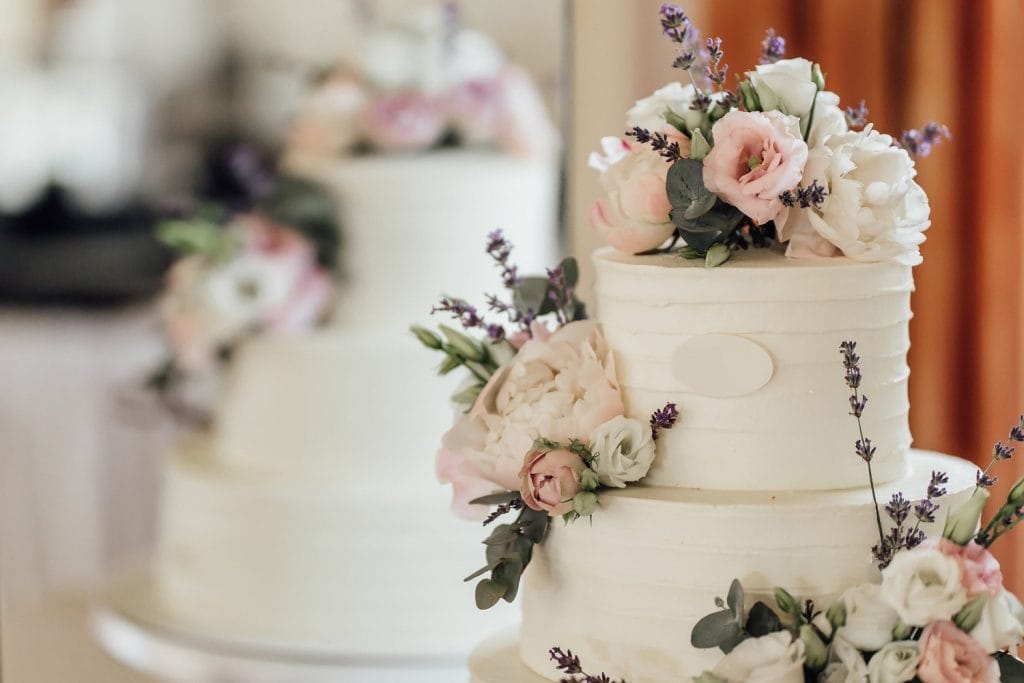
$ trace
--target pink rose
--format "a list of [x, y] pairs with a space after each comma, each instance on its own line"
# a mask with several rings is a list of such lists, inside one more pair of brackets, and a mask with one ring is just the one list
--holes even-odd
[[363, 113], [361, 120], [362, 132], [374, 146], [386, 151], [415, 151], [428, 148], [438, 142], [444, 131], [446, 122], [444, 108], [438, 100], [417, 92], [402, 92], [395, 94], [382, 95], [371, 101]]
[[666, 189], [666, 178], [670, 165], [647, 145], [632, 145], [627, 141], [612, 137], [602, 139], [604, 155], [591, 154], [589, 165], [601, 172], [600, 182], [607, 195], [597, 201], [590, 211], [590, 222], [595, 229], [600, 232], [611, 246], [622, 252], [635, 253], [658, 247], [671, 236], [676, 228], [668, 217], [671, 208]]
[[800, 134], [798, 119], [777, 111], [749, 112], [735, 110], [728, 113], [712, 127], [714, 146], [704, 159], [703, 179], [706, 187], [749, 217], [759, 226], [776, 218], [784, 207], [778, 196], [799, 184], [808, 156], [808, 149]]
[[918, 677], [925, 683], [999, 683], [999, 667], [979, 643], [951, 622], [943, 620], [931, 623], [924, 630], [919, 646], [921, 657], [917, 672]]
[[937, 540], [929, 539], [925, 545], [937, 549], [945, 555], [956, 558], [960, 562], [962, 573], [962, 583], [967, 593], [969, 599], [984, 593], [994, 596], [1002, 590], [1003, 582], [1003, 577], [998, 560], [985, 548], [971, 540], [966, 546], [961, 546], [945, 538], [941, 538]]
[[460, 416], [443, 438], [438, 460], [438, 472], [441, 480], [453, 484], [453, 506], [465, 513], [465, 503], [480, 494], [500, 490], [519, 490], [523, 457], [531, 451], [534, 441], [541, 436], [562, 442], [575, 438], [586, 439], [594, 428], [624, 411], [611, 353], [594, 321], [580, 321], [566, 325], [549, 336], [539, 333], [524, 343], [513, 360], [494, 374], [481, 393], [469, 414]]
[[545, 452], [532, 452], [527, 455], [520, 473], [521, 485], [520, 491], [524, 502], [529, 508], [539, 511], [546, 511], [551, 517], [563, 515], [573, 509], [573, 498], [580, 489], [580, 474], [586, 466], [578, 455], [564, 449]]

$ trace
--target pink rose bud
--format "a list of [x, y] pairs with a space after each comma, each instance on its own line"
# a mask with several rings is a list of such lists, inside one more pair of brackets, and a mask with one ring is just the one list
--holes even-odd
[[759, 226], [776, 218], [784, 207], [779, 195], [799, 185], [808, 156], [808, 148], [800, 135], [799, 120], [776, 111], [763, 112], [747, 112], [735, 110], [725, 115], [712, 128], [715, 144], [704, 160], [703, 180], [706, 188], [748, 216]]
[[545, 452], [530, 452], [526, 457], [520, 474], [521, 484], [521, 493], [524, 503], [533, 510], [546, 511], [551, 516], [559, 516], [573, 510], [573, 499], [580, 490], [580, 475], [586, 467], [579, 455], [563, 449]]
[[999, 667], [995, 661], [976, 640], [949, 621], [938, 621], [930, 624], [925, 628], [919, 644], [921, 659], [916, 673], [923, 683], [996, 683], [1000, 680]]

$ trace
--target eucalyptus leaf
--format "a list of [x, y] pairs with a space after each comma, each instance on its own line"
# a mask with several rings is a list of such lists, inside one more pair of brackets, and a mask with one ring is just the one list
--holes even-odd
[[567, 257], [562, 260], [560, 266], [564, 275], [566, 282], [569, 287], [575, 287], [578, 282], [579, 274], [579, 269], [577, 261], [574, 257]]
[[728, 606], [733, 612], [736, 618], [737, 622], [741, 622], [743, 617], [744, 599], [745, 601], [744, 591], [741, 583], [738, 579], [734, 579], [731, 583], [727, 597], [727, 602]]
[[464, 582], [468, 582], [481, 576], [489, 572], [493, 571], [497, 564], [489, 564], [483, 567], [482, 567], [468, 576], [463, 579]]
[[759, 637], [782, 630], [783, 626], [779, 617], [768, 605], [761, 601], [757, 601], [752, 607], [749, 613], [746, 624], [745, 629], [748, 634], [753, 637]]
[[507, 524], [503, 524], [494, 528], [490, 535], [482, 542], [487, 545], [509, 544], [516, 540], [518, 536], [511, 525]]
[[[680, 159], [674, 163], [667, 174], [666, 183], [666, 189], [668, 198], [672, 207], [670, 217], [674, 214], [679, 216], [680, 220], [693, 221], [701, 217], [712, 208], [717, 200], [717, 196], [705, 187], [703, 180], [703, 163], [696, 159]], [[673, 217], [673, 222], [679, 227], [679, 222]]]
[[503, 491], [482, 496], [471, 500], [469, 504], [480, 505], [498, 505], [507, 503], [519, 497], [520, 493], [516, 491]]
[[516, 558], [510, 558], [501, 564], [493, 571], [492, 580], [497, 583], [505, 586], [505, 590], [502, 596], [507, 602], [512, 602], [515, 598], [517, 594], [524, 565], [521, 561]]
[[536, 511], [529, 508], [524, 508], [519, 519], [522, 526], [523, 535], [534, 543], [540, 543], [546, 534], [551, 519], [545, 511]]
[[1024, 662], [1017, 658], [1005, 652], [1000, 652], [995, 655], [1000, 671], [1000, 679], [1001, 683], [1024, 683]]
[[722, 643], [728, 643], [738, 635], [742, 635], [742, 630], [735, 614], [731, 609], [727, 609], [709, 614], [697, 622], [691, 633], [691, 645], [696, 648], [705, 649], [721, 647]]
[[693, 132], [691, 140], [690, 159], [703, 160], [711, 149], [711, 145], [705, 137], [699, 128]]
[[742, 222], [745, 216], [739, 210], [732, 206], [719, 201], [713, 208], [698, 219], [694, 220], [687, 219], [674, 208], [670, 213], [670, 218], [679, 229], [687, 245], [704, 255], [713, 244], [724, 242], [736, 229]]
[[515, 307], [522, 312], [530, 310], [539, 315], [546, 305], [550, 305], [547, 295], [549, 284], [545, 277], [531, 276], [522, 278], [519, 284], [513, 291], [513, 302]]
[[483, 579], [476, 585], [475, 595], [476, 605], [478, 609], [485, 610], [495, 605], [505, 594], [509, 587], [491, 579]]

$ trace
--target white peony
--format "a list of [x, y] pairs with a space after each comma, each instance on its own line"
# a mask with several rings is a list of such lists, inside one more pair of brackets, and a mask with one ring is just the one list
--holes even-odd
[[904, 683], [911, 680], [915, 677], [918, 663], [920, 659], [918, 643], [914, 641], [896, 641], [886, 645], [872, 657], [868, 664], [868, 679], [870, 683]]
[[812, 78], [812, 63], [804, 58], [782, 59], [773, 63], [757, 65], [756, 70], [747, 74], [764, 111], [778, 110], [801, 119], [801, 130], [804, 130], [818, 89]]
[[987, 652], [991, 653], [1017, 646], [1024, 638], [1024, 626], [1018, 616], [1019, 603], [1015, 596], [1004, 590], [989, 598], [982, 613], [979, 623], [970, 631], [970, 635], [982, 645]]
[[590, 448], [596, 459], [593, 466], [598, 475], [599, 482], [606, 486], [622, 488], [629, 482], [635, 482], [645, 477], [655, 457], [655, 445], [649, 423], [619, 415], [599, 426], [590, 434]]
[[704, 119], [704, 113], [691, 108], [696, 95], [696, 88], [691, 84], [683, 85], [678, 82], [672, 82], [657, 90], [650, 96], [637, 101], [627, 113], [627, 128], [638, 126], [654, 132], [666, 132], [666, 129], [676, 130], [666, 121], [665, 114], [667, 110], [685, 121], [687, 129], [691, 131], [701, 126]]
[[864, 683], [868, 676], [868, 668], [860, 652], [850, 643], [841, 637], [837, 636], [832, 643], [830, 654], [830, 660], [819, 678], [819, 683]]
[[728, 683], [803, 683], [804, 679], [803, 667], [805, 659], [803, 641], [795, 640], [789, 632], [782, 631], [755, 638], [744, 640], [722, 659], [714, 669], [713, 674]]
[[818, 93], [814, 109], [814, 113], [807, 141], [808, 146], [812, 148], [820, 146], [829, 136], [849, 131], [845, 112], [839, 105], [840, 99], [836, 93], [829, 91], [822, 91]]
[[789, 243], [787, 256], [834, 256], [837, 250], [857, 261], [880, 261], [893, 260], [906, 265], [916, 265], [922, 260], [918, 248], [925, 238], [923, 233], [929, 225], [930, 209], [926, 195], [913, 179], [916, 173], [913, 161], [904, 149], [893, 146], [893, 137], [876, 132], [869, 127], [862, 131], [830, 134], [819, 146], [812, 148], [804, 168], [802, 185], [807, 186], [816, 181], [826, 189], [827, 195], [819, 208], [788, 208], [783, 210], [776, 220], [780, 240]]
[[846, 610], [846, 621], [839, 631], [842, 637], [857, 648], [864, 651], [877, 651], [892, 640], [892, 634], [899, 618], [895, 610], [882, 598], [880, 586], [873, 584], [864, 584], [848, 589], [840, 598]]
[[890, 565], [882, 571], [881, 597], [894, 609], [906, 625], [923, 627], [934, 621], [951, 619], [967, 602], [967, 594], [962, 584], [960, 563], [957, 558], [948, 556], [937, 550], [925, 548], [919, 548], [897, 554]]

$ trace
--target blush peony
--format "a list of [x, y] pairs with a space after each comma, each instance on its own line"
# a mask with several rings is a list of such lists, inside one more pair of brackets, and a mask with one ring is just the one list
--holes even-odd
[[999, 667], [980, 644], [950, 621], [935, 621], [926, 627], [919, 642], [920, 658], [917, 675], [924, 683], [996, 683], [1000, 680]]
[[762, 112], [731, 111], [716, 123], [712, 129], [715, 145], [704, 159], [703, 180], [706, 188], [748, 216], [760, 226], [776, 218], [783, 209], [780, 194], [800, 184], [809, 150], [800, 135], [798, 119], [774, 111]]
[[670, 165], [647, 145], [635, 145], [615, 137], [602, 138], [604, 156], [592, 153], [589, 166], [601, 171], [600, 182], [606, 193], [591, 209], [590, 220], [594, 228], [601, 233], [610, 245], [622, 252], [635, 253], [658, 247], [673, 234], [675, 227], [668, 217], [671, 208], [666, 189], [666, 178]]

